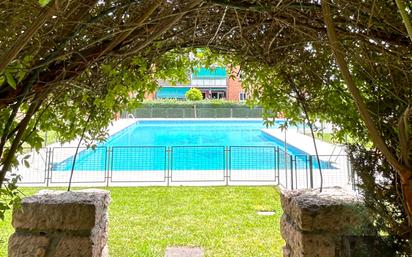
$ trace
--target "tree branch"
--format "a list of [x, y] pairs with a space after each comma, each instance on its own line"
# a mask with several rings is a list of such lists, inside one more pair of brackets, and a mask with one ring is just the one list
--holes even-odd
[[40, 96], [34, 100], [30, 106], [25, 116], [21, 121], [21, 125], [13, 141], [7, 154], [2, 162], [2, 166], [0, 172], [0, 187], [1, 189], [6, 173], [11, 169], [12, 163], [12, 161], [15, 156], [17, 150], [26, 129], [32, 117], [36, 112], [40, 106], [43, 101], [43, 98], [44, 97]]
[[403, 166], [392, 153], [387, 146], [384, 141], [377, 129], [369, 113], [369, 110], [364, 102], [360, 92], [353, 80], [352, 76], [350, 72], [342, 50], [339, 45], [331, 14], [331, 12], [328, 0], [322, 0], [322, 8], [324, 16], [324, 20], [327, 28], [327, 32], [331, 49], [334, 55], [343, 77], [354, 100], [361, 117], [365, 124], [367, 128], [372, 141], [376, 146], [382, 153], [388, 161], [400, 174], [403, 179], [406, 179], [406, 174], [409, 173], [407, 167]]
[[47, 20], [50, 17], [56, 13], [58, 5], [54, 4], [55, 0], [50, 5], [47, 9], [42, 9], [35, 23], [19, 37], [13, 45], [13, 47], [8, 51], [6, 53], [0, 60], [0, 73], [2, 73], [9, 63], [14, 60], [14, 59], [26, 45], [30, 40], [33, 36]]
[[397, 5], [402, 18], [404, 24], [408, 33], [410, 39], [412, 42], [412, 26], [409, 18], [407, 12], [406, 14], [405, 6], [403, 0], [395, 0], [395, 1]]
[[[209, 0], [209, 2], [222, 6], [226, 6], [234, 9], [251, 11], [256, 12], [268, 12], [273, 11], [273, 5], [269, 4], [261, 4], [242, 2], [238, 1], [224, 0]], [[316, 9], [320, 9], [320, 5], [316, 4], [304, 3], [290, 3], [287, 7], [288, 9], [307, 10]]]

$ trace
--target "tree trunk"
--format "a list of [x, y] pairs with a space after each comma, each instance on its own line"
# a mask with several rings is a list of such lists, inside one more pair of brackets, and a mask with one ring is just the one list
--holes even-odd
[[326, 0], [322, 0], [322, 9], [327, 30], [330, 46], [340, 70], [343, 78], [355, 102], [360, 115], [366, 126], [371, 139], [374, 144], [382, 153], [391, 166], [395, 169], [399, 176], [401, 181], [402, 190], [405, 212], [407, 215], [410, 229], [412, 227], [412, 170], [398, 160], [398, 159], [388, 148], [370, 116], [368, 108], [364, 102], [360, 92], [354, 82], [346, 61], [344, 55], [344, 50], [340, 47], [337, 35], [335, 29], [330, 8], [330, 1]]
[[31, 119], [36, 112], [40, 106], [43, 100], [43, 97], [38, 97], [40, 98], [35, 99], [30, 106], [24, 118], [21, 120], [19, 129], [12, 143], [8, 152], [3, 161], [3, 157], [2, 159], [2, 166], [0, 172], [0, 188], [2, 187], [5, 177], [7, 173], [11, 169], [12, 165], [13, 158], [14, 158], [19, 145], [24, 134]]

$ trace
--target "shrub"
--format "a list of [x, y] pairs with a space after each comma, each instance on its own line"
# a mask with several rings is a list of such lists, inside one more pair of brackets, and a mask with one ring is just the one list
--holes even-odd
[[380, 256], [407, 256], [410, 249], [409, 241], [411, 237], [407, 215], [400, 201], [402, 194], [400, 181], [392, 166], [388, 163], [380, 152], [373, 149], [368, 149], [358, 144], [348, 145], [348, 151], [351, 158], [351, 166], [356, 175], [357, 183], [366, 205], [370, 211], [371, 218], [374, 222], [376, 232], [382, 236], [380, 245], [393, 253], [393, 255], [385, 254]]
[[202, 93], [199, 89], [195, 88], [192, 88], [186, 92], [185, 96], [187, 100], [194, 101], [198, 101], [203, 99]]

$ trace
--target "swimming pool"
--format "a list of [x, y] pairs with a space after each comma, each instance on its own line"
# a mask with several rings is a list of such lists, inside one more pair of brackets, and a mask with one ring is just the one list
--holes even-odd
[[[261, 120], [142, 120], [115, 134], [102, 143], [94, 150], [89, 149], [81, 151], [76, 159], [75, 170], [84, 171], [90, 170], [99, 171], [110, 169], [112, 171], [136, 171], [173, 169], [178, 170], [220, 170], [224, 169], [249, 170], [265, 170], [284, 167], [287, 156], [300, 156], [305, 159], [308, 154], [288, 144], [287, 149], [288, 155], [282, 154], [285, 146], [283, 142], [262, 132], [265, 127]], [[61, 161], [53, 164], [53, 171], [66, 171], [72, 169], [73, 155]], [[278, 121], [275, 127], [284, 121]]]
[[[284, 148], [284, 143], [261, 132], [261, 129], [265, 128], [261, 120], [222, 120], [218, 121], [212, 120], [173, 120], [169, 121], [161, 120], [154, 121], [144, 120], [136, 123], [110, 137], [103, 145], [108, 146], [241, 146], [278, 146]], [[290, 154], [307, 154], [297, 149], [289, 146], [288, 150]], [[278, 121], [274, 127], [277, 127], [283, 121]]]

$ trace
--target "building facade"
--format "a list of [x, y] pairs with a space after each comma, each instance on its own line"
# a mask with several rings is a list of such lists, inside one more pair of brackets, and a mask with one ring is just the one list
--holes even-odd
[[170, 85], [167, 81], [159, 81], [159, 89], [153, 94], [147, 96], [148, 99], [177, 99], [184, 100], [186, 92], [191, 88], [198, 88], [202, 93], [204, 99], [224, 99], [232, 101], [245, 101], [246, 96], [242, 88], [240, 78], [235, 70], [230, 70], [229, 72], [233, 75], [230, 76], [226, 67], [216, 67], [215, 69], [197, 68], [194, 73], [190, 74], [189, 83], [185, 84]]

